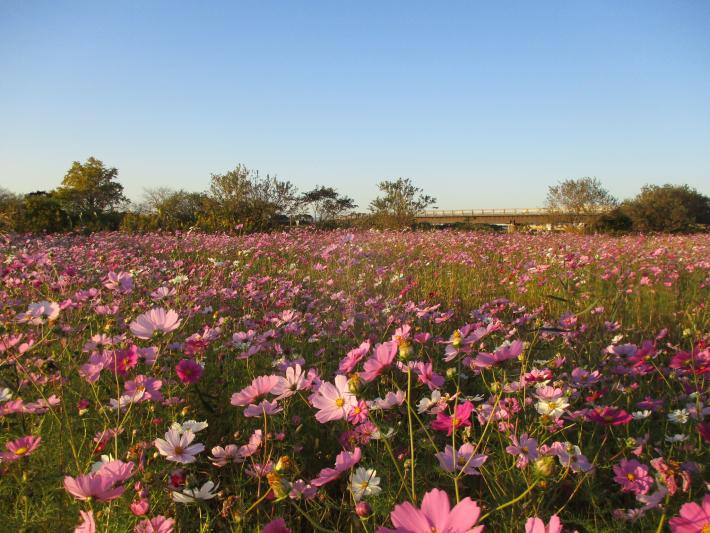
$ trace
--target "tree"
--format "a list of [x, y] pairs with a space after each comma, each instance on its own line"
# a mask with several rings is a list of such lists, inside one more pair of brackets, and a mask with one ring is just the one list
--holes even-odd
[[423, 190], [414, 186], [410, 179], [399, 178], [396, 180], [379, 182], [378, 187], [384, 195], [373, 200], [370, 205], [370, 211], [386, 225], [406, 226], [414, 223], [415, 216], [428, 207], [436, 203], [436, 198], [423, 194]]
[[676, 232], [689, 230], [695, 224], [710, 224], [710, 198], [702, 194], [687, 185], [675, 185], [667, 184], [662, 186], [654, 185], [646, 185], [634, 199], [625, 203], [623, 208], [633, 222], [634, 229], [641, 231], [661, 231]]
[[66, 230], [69, 226], [69, 218], [67, 214], [63, 209], [61, 203], [53, 193], [44, 191], [38, 191], [26, 194], [23, 200], [20, 231], [41, 232], [58, 232]]
[[349, 210], [357, 207], [353, 199], [346, 196], [341, 196], [333, 187], [317, 186], [313, 189], [303, 194], [302, 199], [303, 204], [311, 207], [314, 213], [315, 220], [321, 222], [334, 219]]
[[123, 186], [117, 182], [118, 170], [112, 167], [107, 169], [103, 162], [90, 156], [84, 164], [74, 161], [72, 166], [63, 179], [62, 185], [57, 191], [57, 196], [67, 211], [81, 221], [88, 219], [98, 219], [107, 211], [111, 211], [126, 201], [123, 191]]
[[22, 203], [22, 197], [0, 187], [0, 230], [17, 230], [19, 225], [19, 220], [21, 215]]
[[546, 202], [547, 208], [561, 216], [569, 219], [573, 222], [577, 222], [585, 215], [597, 214], [610, 209], [617, 205], [617, 200], [605, 189], [597, 178], [585, 177], [577, 179], [568, 179], [548, 188]]

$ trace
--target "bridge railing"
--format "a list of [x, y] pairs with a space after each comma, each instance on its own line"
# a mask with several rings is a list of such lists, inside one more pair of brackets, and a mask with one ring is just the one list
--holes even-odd
[[[416, 217], [450, 217], [483, 216], [494, 216], [547, 215], [558, 215], [573, 214], [544, 208], [517, 208], [509, 209], [503, 208], [501, 209], [484, 209], [462, 210], [426, 210], [419, 213]], [[599, 213], [604, 212], [604, 209], [597, 209], [590, 212], [595, 213]]]

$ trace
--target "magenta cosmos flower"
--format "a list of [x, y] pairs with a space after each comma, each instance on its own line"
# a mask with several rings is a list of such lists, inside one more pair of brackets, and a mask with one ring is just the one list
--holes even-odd
[[181, 321], [177, 313], [171, 309], [167, 311], [162, 308], [155, 308], [137, 317], [134, 321], [130, 323], [129, 327], [133, 335], [141, 339], [150, 339], [156, 331], [167, 333], [176, 330], [179, 326]]
[[702, 506], [694, 502], [687, 503], [682, 506], [678, 516], [671, 519], [669, 523], [672, 533], [704, 533], [710, 530], [710, 494], [706, 494], [703, 500]]
[[180, 380], [184, 384], [193, 384], [199, 381], [203, 373], [203, 367], [195, 361], [190, 359], [183, 359], [176, 365], [175, 370]]
[[432, 423], [432, 428], [441, 431], [447, 431], [447, 435], [451, 436], [453, 431], [458, 428], [466, 427], [471, 425], [471, 415], [473, 411], [473, 404], [469, 401], [467, 401], [462, 404], [456, 405], [453, 416], [449, 416], [443, 413], [438, 413], [436, 418]]
[[319, 410], [316, 414], [316, 419], [321, 423], [346, 418], [351, 409], [357, 405], [357, 400], [354, 394], [349, 391], [347, 378], [343, 375], [339, 375], [334, 378], [335, 385], [328, 382], [323, 382], [315, 395], [311, 396], [311, 402], [313, 406]]
[[525, 533], [562, 533], [562, 525], [558, 515], [552, 515], [547, 526], [544, 523], [542, 519], [536, 517], [528, 519], [525, 525]]
[[165, 435], [165, 439], [156, 439], [154, 443], [161, 455], [165, 456], [167, 460], [185, 464], [194, 462], [196, 455], [204, 450], [204, 445], [200, 443], [191, 444], [196, 435], [191, 431], [182, 432], [171, 428]]
[[8, 451], [4, 452], [0, 452], [0, 460], [7, 462], [15, 461], [27, 456], [37, 449], [41, 441], [41, 437], [31, 436], [25, 436], [12, 442], [8, 442], [4, 445]]
[[119, 460], [103, 463], [97, 471], [87, 475], [80, 475], [75, 478], [66, 475], [63, 483], [66, 490], [76, 498], [82, 500], [86, 500], [93, 498], [103, 501], [109, 501], [121, 496], [126, 488], [120, 485], [131, 476], [134, 467], [133, 463], [125, 463]]
[[408, 502], [397, 505], [391, 513], [390, 517], [395, 529], [391, 529], [383, 527], [378, 528], [377, 533], [478, 533], [484, 530], [482, 525], [474, 527], [480, 515], [480, 506], [468, 497], [462, 500], [451, 510], [448, 494], [440, 489], [433, 489], [424, 495], [420, 510]]
[[605, 425], [623, 425], [628, 423], [634, 418], [623, 409], [610, 406], [605, 406], [603, 407], [597, 407], [587, 413], [587, 418], [590, 420]]
[[647, 494], [652, 487], [654, 483], [653, 477], [649, 475], [649, 471], [647, 467], [635, 459], [629, 460], [623, 459], [616, 465], [612, 468], [615, 474], [614, 480], [620, 484], [623, 492], [632, 492], [637, 495], [642, 494]]

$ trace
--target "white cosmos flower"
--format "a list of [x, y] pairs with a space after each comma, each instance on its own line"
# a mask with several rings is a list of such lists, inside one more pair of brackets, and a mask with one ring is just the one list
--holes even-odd
[[563, 398], [559, 398], [554, 400], [541, 400], [537, 402], [536, 407], [538, 413], [557, 419], [562, 415], [564, 411], [570, 404]]
[[166, 457], [167, 460], [185, 464], [194, 462], [196, 455], [204, 450], [204, 445], [200, 443], [191, 444], [195, 437], [194, 433], [190, 431], [181, 432], [171, 428], [165, 435], [165, 439], [156, 439], [154, 443], [160, 454]]
[[351, 487], [355, 500], [357, 501], [361, 500], [364, 496], [376, 495], [381, 492], [380, 483], [380, 478], [376, 476], [376, 469], [365, 469], [364, 467], [360, 467], [351, 475]]
[[670, 422], [677, 424], [682, 424], [687, 423], [689, 416], [689, 412], [685, 409], [678, 409], [671, 412], [667, 415]]
[[192, 433], [196, 433], [203, 430], [208, 427], [207, 421], [198, 422], [194, 420], [189, 420], [182, 423], [174, 422], [170, 427], [170, 428], [182, 433], [182, 432], [191, 431]]
[[672, 443], [676, 443], [683, 442], [688, 439], [688, 436], [684, 434], [676, 434], [674, 435], [665, 437], [666, 442]]
[[4, 388], [0, 389], [0, 402], [5, 402], [11, 399], [13, 395], [11, 390], [8, 388]]
[[193, 503], [199, 500], [206, 500], [214, 498], [217, 494], [215, 491], [219, 487], [211, 481], [207, 481], [199, 488], [185, 489], [181, 492], [173, 491], [171, 494], [173, 501], [186, 504]]
[[631, 416], [636, 420], [642, 420], [648, 418], [653, 413], [649, 410], [640, 410], [642, 411], [638, 411], [631, 413]]
[[418, 403], [417, 408], [418, 413], [421, 414], [429, 410], [433, 407], [438, 404], [441, 399], [441, 395], [440, 391], [436, 390], [432, 392], [431, 399], [425, 397], [421, 399]]
[[100, 461], [98, 461], [92, 464], [91, 471], [93, 474], [97, 471], [105, 464], [115, 460], [113, 456], [111, 454], [105, 455], [107, 454], [102, 454], [100, 457]]

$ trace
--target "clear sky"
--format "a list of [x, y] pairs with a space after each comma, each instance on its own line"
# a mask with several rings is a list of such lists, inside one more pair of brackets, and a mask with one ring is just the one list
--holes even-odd
[[333, 185], [365, 207], [375, 195], [378, 180], [407, 176], [437, 199], [439, 208], [534, 207], [542, 205], [548, 185], [569, 177], [596, 176], [619, 198], [633, 196], [644, 183], [687, 183], [710, 195], [710, 1], [467, 1], [463, 2], [371, 1], [129, 2], [0, 0], [0, 186], [19, 192], [55, 188], [72, 162], [92, 155], [117, 168], [129, 198], [140, 199], [144, 187], [168, 186], [193, 190], [205, 190], [211, 173], [226, 171], [238, 163], [292, 180], [303, 191], [317, 184]]

